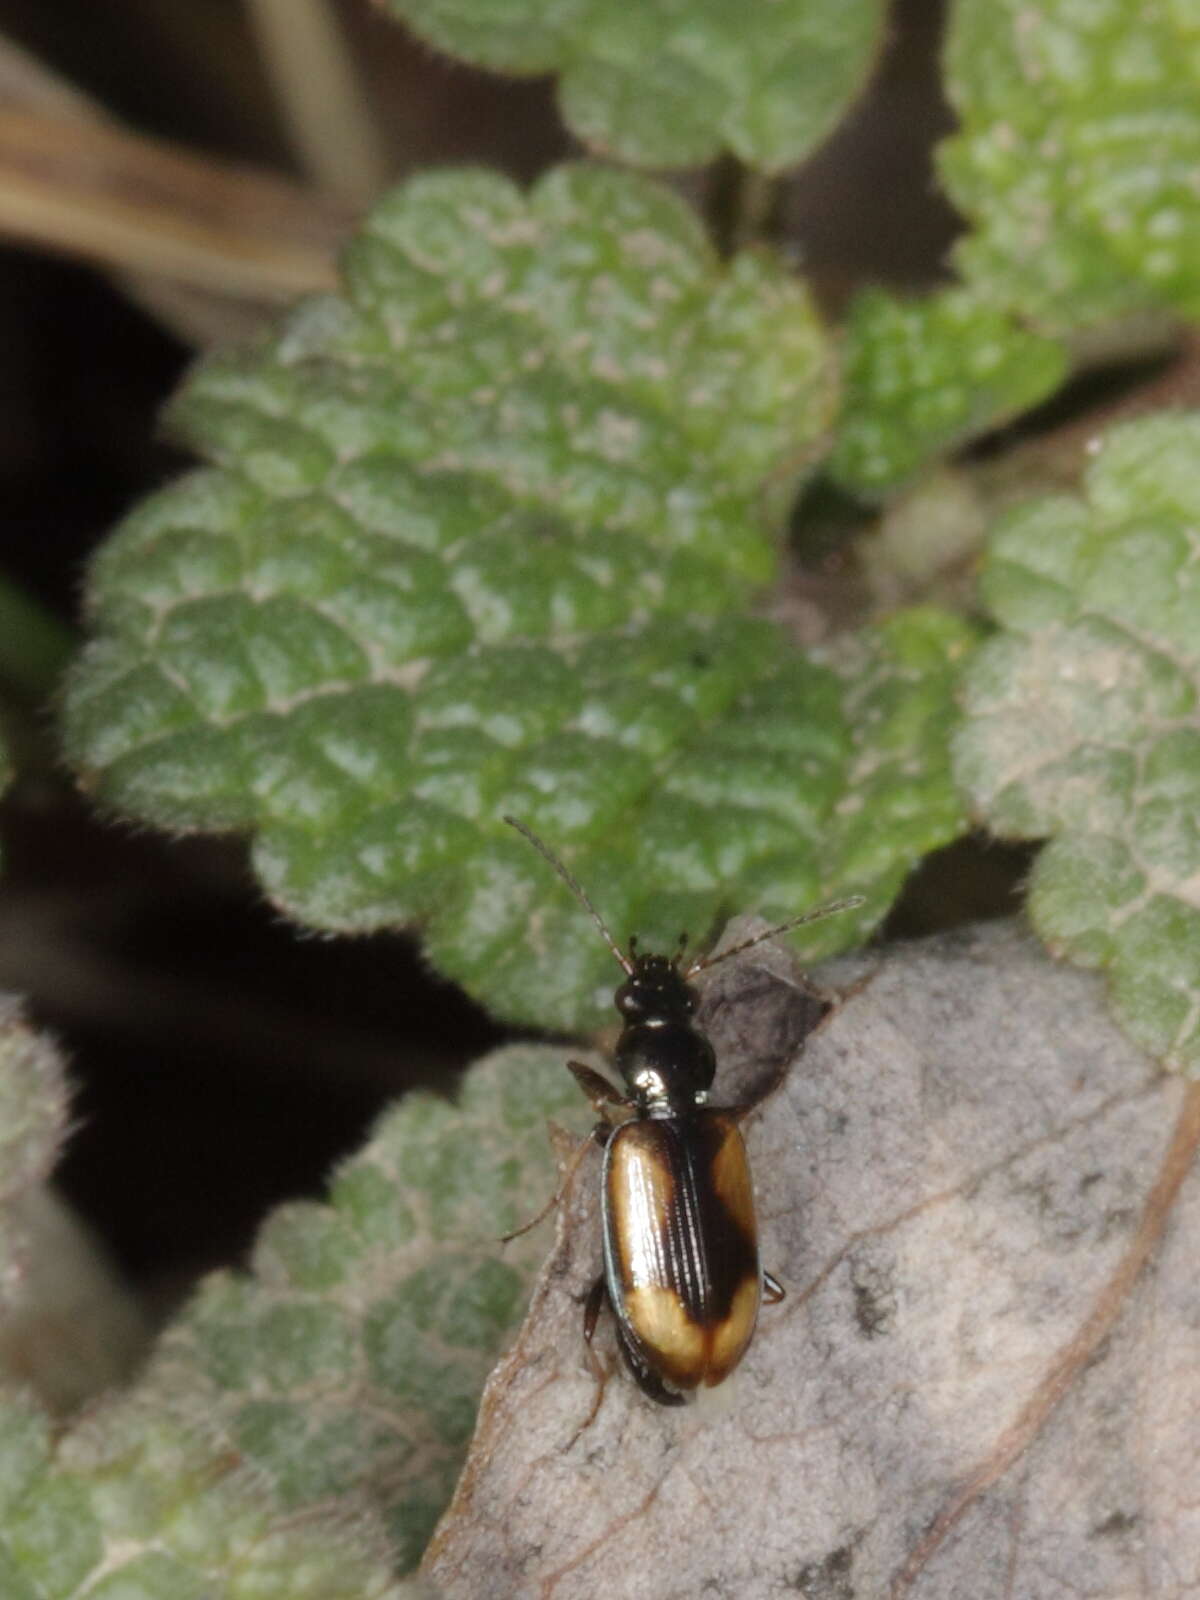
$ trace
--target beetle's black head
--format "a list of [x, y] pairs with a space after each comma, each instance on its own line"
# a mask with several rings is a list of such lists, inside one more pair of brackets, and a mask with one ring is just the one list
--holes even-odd
[[627, 1023], [661, 1024], [686, 1021], [695, 1010], [697, 1002], [696, 990], [681, 976], [676, 959], [658, 955], [633, 955], [629, 976], [614, 995], [615, 1005]]
[[642, 1115], [680, 1115], [700, 1104], [714, 1080], [716, 1065], [712, 1044], [692, 1020], [699, 996], [679, 970], [679, 956], [639, 955], [631, 946], [629, 979], [616, 991], [615, 1001], [625, 1023], [614, 1053], [616, 1063]]

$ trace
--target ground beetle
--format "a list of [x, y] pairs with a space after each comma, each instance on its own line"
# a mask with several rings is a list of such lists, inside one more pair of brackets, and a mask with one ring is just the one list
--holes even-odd
[[583, 1327], [588, 1349], [605, 1299], [614, 1311], [621, 1352], [642, 1391], [659, 1404], [680, 1405], [689, 1391], [722, 1382], [739, 1362], [751, 1341], [761, 1301], [781, 1300], [785, 1291], [760, 1265], [750, 1172], [739, 1123], [751, 1107], [713, 1108], [706, 1103], [717, 1065], [712, 1045], [693, 1019], [699, 996], [689, 980], [708, 968], [784, 931], [864, 903], [856, 896], [812, 911], [681, 970], [687, 935], [672, 956], [641, 954], [633, 937], [623, 953], [580, 884], [543, 841], [517, 819], [505, 817], [555, 869], [590, 915], [626, 976], [613, 998], [623, 1024], [614, 1056], [626, 1093], [581, 1062], [566, 1063], [601, 1119], [592, 1136], [605, 1149], [602, 1186], [604, 1269], [587, 1298]]

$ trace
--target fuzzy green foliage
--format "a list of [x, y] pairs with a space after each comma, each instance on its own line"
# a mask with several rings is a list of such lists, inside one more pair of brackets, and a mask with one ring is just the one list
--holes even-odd
[[1200, 559], [1200, 413], [1166, 414], [1111, 430], [1087, 471], [1084, 497], [1047, 497], [1010, 514], [993, 537], [983, 592], [1003, 631], [982, 649], [967, 674], [967, 721], [959, 741], [957, 771], [982, 816], [997, 833], [1018, 837], [1052, 836], [1033, 873], [1029, 913], [1043, 937], [1074, 960], [1109, 970], [1115, 1011], [1131, 1035], [1166, 1063], [1194, 1075], [1200, 1070]]
[[845, 332], [843, 413], [828, 470], [850, 490], [872, 496], [894, 489], [936, 457], [1005, 422], [1054, 393], [1067, 373], [1067, 354], [1056, 341], [1026, 330], [971, 290], [957, 288], [908, 302], [882, 290], [865, 291], [854, 300]]
[[190, 1421], [130, 1399], [112, 1399], [66, 1432], [52, 1436], [48, 1419], [29, 1399], [0, 1391], [0, 1591], [7, 1600], [257, 1600], [264, 1595], [286, 1595], [291, 1600], [401, 1600], [405, 1587], [393, 1577], [383, 1540], [324, 1514], [291, 1519], [230, 1453], [206, 1439], [200, 1418]]
[[26, 1022], [13, 998], [0, 995], [0, 1317], [10, 1307], [20, 1288], [23, 1261], [27, 1248], [27, 1224], [21, 1203], [30, 1190], [44, 1182], [54, 1163], [66, 1128], [68, 1094], [60, 1056], [49, 1040]]
[[[176, 1396], [139, 1391], [107, 1400], [67, 1427], [53, 1425], [44, 1407], [0, 1378], [0, 1594], [7, 1600], [191, 1600], [250, 1600], [268, 1594], [295, 1596], [297, 1600], [400, 1600], [401, 1588], [393, 1579], [388, 1547], [378, 1527], [352, 1530], [322, 1509], [298, 1524], [266, 1493], [199, 1410], [178, 1406]], [[70, 1302], [47, 1308], [41, 1335], [49, 1350], [20, 1351], [17, 1312], [28, 1313], [28, 1279], [45, 1280], [48, 1263], [28, 1259], [29, 1196], [44, 1183], [67, 1124], [67, 1095], [63, 1071], [54, 1047], [24, 1023], [8, 1001], [0, 1011], [0, 1362], [16, 1361], [23, 1371], [79, 1356], [89, 1370], [60, 1388], [82, 1390], [95, 1366], [90, 1327], [75, 1334], [52, 1321]]]
[[1043, 331], [1068, 333], [1151, 308], [1200, 317], [1200, 213], [1195, 182], [1200, 166], [1200, 17], [1190, 0], [1149, 0], [1133, 9], [1119, 0], [1082, 4], [1075, 0], [962, 0], [952, 8], [945, 55], [950, 97], [960, 117], [961, 132], [942, 146], [939, 166], [950, 195], [972, 224], [955, 257], [966, 278], [997, 305], [1008, 305]]
[[736, 9], [718, 0], [641, 0], [635, 7], [610, 0], [387, 0], [386, 7], [434, 45], [480, 66], [515, 75], [560, 73], [559, 102], [567, 126], [587, 145], [631, 163], [662, 167], [701, 164], [727, 148], [749, 164], [775, 170], [800, 161], [833, 127], [868, 76], [880, 43], [885, 7], [877, 0], [845, 5], [836, 0], [776, 0], [775, 4]]
[[8, 1600], [94, 1595], [109, 1600], [174, 1600], [192, 1595], [235, 1600], [276, 1593], [302, 1600], [397, 1600], [404, 1591], [391, 1576], [415, 1564], [460, 1469], [484, 1378], [519, 1323], [546, 1241], [542, 1231], [501, 1246], [497, 1235], [536, 1214], [558, 1181], [547, 1132], [548, 1117], [584, 1132], [592, 1118], [557, 1049], [520, 1047], [498, 1052], [468, 1073], [458, 1105], [417, 1094], [383, 1117], [368, 1145], [334, 1174], [328, 1203], [285, 1204], [264, 1225], [248, 1274], [220, 1273], [206, 1281], [134, 1388], [95, 1407], [51, 1439], [48, 1421], [33, 1403], [0, 1389], [0, 1593]]
[[[849, 753], [835, 804], [817, 843], [827, 871], [846, 884], [859, 884], [869, 903], [862, 916], [881, 915], [899, 890], [906, 874], [925, 854], [959, 835], [966, 821], [950, 765], [950, 734], [958, 719], [956, 701], [961, 672], [976, 643], [974, 631], [957, 618], [931, 607], [902, 610], [877, 629], [840, 639], [835, 659], [843, 682], [842, 712], [849, 732]], [[826, 954], [845, 945], [828, 924], [825, 945], [816, 947], [813, 954]]]
[[[435, 961], [501, 1014], [567, 1028], [608, 1009], [609, 956], [502, 814], [520, 816], [572, 860], [620, 932], [673, 943], [681, 926], [704, 938], [736, 909], [784, 917], [848, 888], [869, 896], [868, 926], [920, 851], [943, 841], [957, 811], [943, 774], [925, 826], [897, 826], [887, 788], [854, 789], [857, 768], [890, 759], [888, 718], [856, 724], [852, 708], [868, 691], [899, 695], [903, 771], [939, 771], [964, 629], [945, 619], [932, 624], [943, 668], [918, 684], [903, 666], [911, 644], [931, 637], [930, 618], [903, 619], [865, 641], [855, 670], [804, 662], [774, 627], [745, 618], [746, 602], [774, 565], [765, 487], [793, 481], [796, 446], [817, 440], [835, 403], [827, 351], [806, 296], [778, 267], [747, 257], [721, 268], [684, 205], [645, 180], [584, 167], [557, 171], [527, 198], [499, 179], [471, 173], [418, 180], [383, 203], [346, 257], [346, 294], [303, 307], [274, 341], [203, 368], [177, 404], [177, 419], [220, 466], [184, 479], [138, 511], [98, 558], [90, 597], [98, 635], [69, 684], [66, 725], [69, 752], [103, 802], [162, 826], [253, 830], [255, 865], [270, 895], [304, 923], [335, 930], [421, 922]], [[847, 942], [856, 926], [846, 918], [807, 947]]]
[[471, 1069], [457, 1104], [419, 1093], [385, 1116], [365, 1148], [334, 1175], [328, 1203], [287, 1204], [276, 1211], [259, 1236], [249, 1276], [221, 1273], [207, 1280], [186, 1315], [169, 1331], [146, 1388], [198, 1420], [249, 1465], [271, 1504], [298, 1517], [326, 1503], [367, 1510], [387, 1531], [399, 1571], [415, 1565], [460, 1470], [484, 1379], [522, 1318], [547, 1235], [540, 1230], [501, 1247], [497, 1236], [536, 1215], [558, 1181], [546, 1130], [548, 1117], [584, 1133], [592, 1119], [558, 1049], [518, 1047], [500, 1051]]
[[[600, 786], [572, 785], [569, 773], [523, 773], [527, 787], [513, 810], [559, 846], [621, 940], [636, 932], [646, 948], [672, 948], [681, 928], [704, 942], [734, 910], [752, 909], [777, 921], [852, 887], [868, 898], [863, 912], [806, 929], [802, 948], [810, 959], [844, 947], [881, 917], [914, 861], [958, 832], [963, 820], [945, 756], [957, 672], [972, 637], [962, 624], [938, 613], [910, 613], [842, 648], [836, 660], [822, 665], [793, 656], [771, 629], [739, 622], [697, 645], [695, 657], [682, 663], [686, 689], [697, 692], [700, 674], [725, 677], [725, 696], [672, 752], [649, 793], [606, 833], [571, 837], [572, 808], [595, 806]], [[478, 953], [479, 975], [472, 979], [498, 1010], [564, 1027], [610, 1016], [613, 962], [578, 906], [523, 841], [504, 832], [477, 851], [459, 911], [430, 924], [428, 946], [440, 966], [454, 972], [463, 951]], [[647, 698], [634, 668], [622, 694], [633, 719]]]

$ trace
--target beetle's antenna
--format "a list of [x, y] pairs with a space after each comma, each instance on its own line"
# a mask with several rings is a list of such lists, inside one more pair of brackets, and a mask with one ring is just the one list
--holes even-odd
[[630, 960], [620, 949], [604, 921], [583, 888], [564, 864], [538, 836], [525, 824], [512, 816], [504, 815], [502, 820], [523, 835], [528, 841], [550, 864], [589, 913], [610, 950], [627, 975], [632, 976], [634, 969]]
[[684, 974], [686, 980], [698, 974], [765, 941], [803, 925], [846, 911], [855, 909], [865, 903], [865, 896], [856, 895], [824, 905], [756, 935], [712, 957], [702, 959], [692, 964]]

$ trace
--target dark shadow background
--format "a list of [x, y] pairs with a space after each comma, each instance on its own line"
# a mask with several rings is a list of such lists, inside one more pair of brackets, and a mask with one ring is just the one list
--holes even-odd
[[[334, 1159], [357, 1145], [382, 1104], [413, 1083], [452, 1091], [458, 1070], [503, 1035], [474, 1005], [423, 967], [416, 943], [402, 936], [325, 941], [288, 928], [257, 898], [239, 841], [165, 839], [97, 818], [52, 761], [52, 707], [38, 707], [31, 723], [46, 741], [0, 809], [0, 987], [27, 995], [32, 1016], [58, 1034], [72, 1060], [78, 1121], [60, 1173], [64, 1189], [99, 1228], [132, 1280], [164, 1305], [201, 1269], [239, 1258], [266, 1206], [288, 1195], [317, 1192]], [[131, 504], [187, 463], [158, 433], [155, 417], [195, 354], [134, 306], [103, 272], [6, 245], [0, 264], [0, 568], [74, 627], [87, 555]], [[918, 286], [940, 276], [956, 221], [933, 187], [929, 149], [952, 124], [936, 84], [940, 7], [925, 0], [901, 0], [871, 88], [845, 123], [781, 193], [781, 230], [830, 306], [866, 280]], [[240, 4], [223, 0], [176, 6], [142, 0], [0, 0], [0, 29], [133, 128], [187, 147], [289, 173], [289, 154]], [[508, 83], [439, 60], [359, 0], [341, 5], [399, 176], [426, 165], [477, 160], [526, 180], [570, 150], [547, 81]], [[891, 924], [900, 934], [1006, 907], [1014, 873], [1008, 855], [959, 847], [921, 869]], [[697, 194], [720, 175], [686, 175]]]

